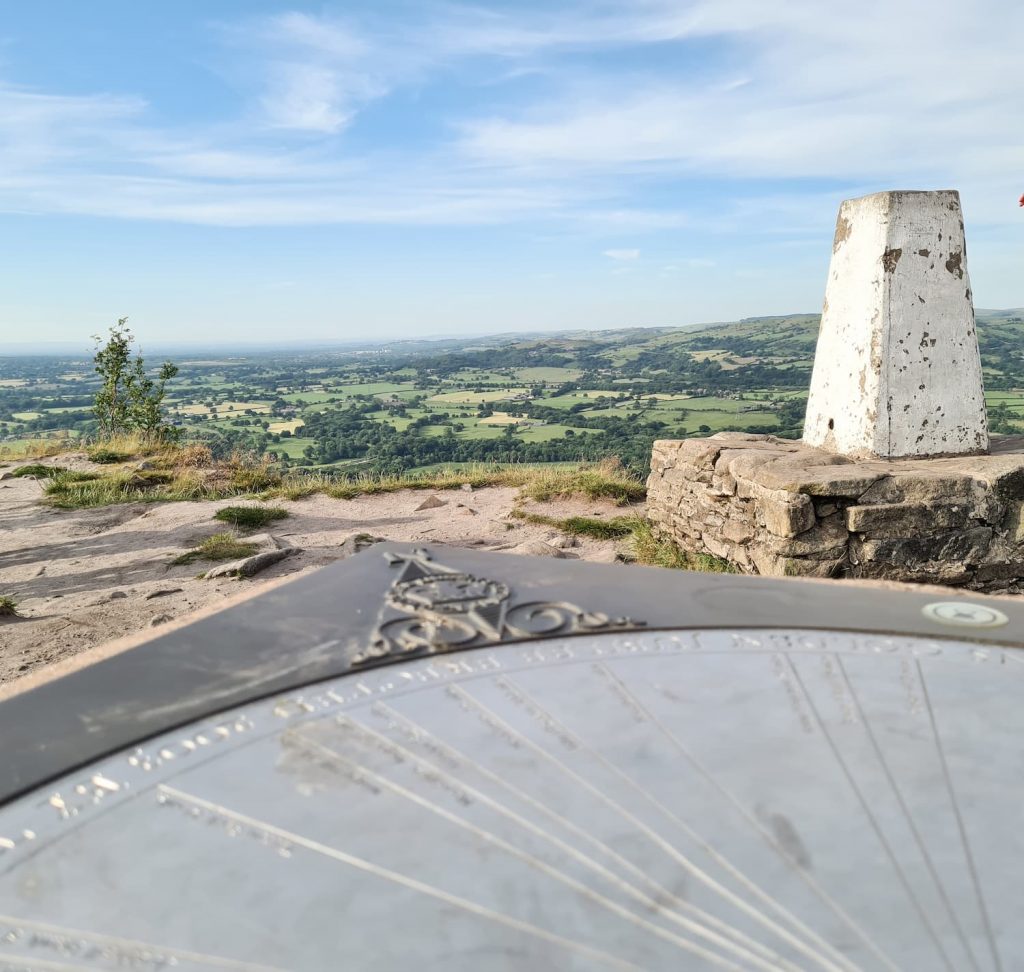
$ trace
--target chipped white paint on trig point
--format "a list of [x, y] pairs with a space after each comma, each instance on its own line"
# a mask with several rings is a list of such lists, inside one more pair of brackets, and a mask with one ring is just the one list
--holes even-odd
[[805, 423], [805, 443], [855, 457], [913, 457], [985, 452], [989, 445], [982, 379], [959, 196], [956, 191], [919, 192], [894, 190], [843, 202], [839, 212]]

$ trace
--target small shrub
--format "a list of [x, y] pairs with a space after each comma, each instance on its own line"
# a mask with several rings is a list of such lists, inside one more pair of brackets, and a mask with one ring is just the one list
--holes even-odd
[[0, 617], [18, 617], [20, 616], [17, 610], [17, 602], [15, 598], [9, 595], [0, 595]]
[[257, 551], [257, 545], [238, 540], [233, 534], [225, 532], [214, 535], [205, 539], [194, 549], [176, 558], [171, 562], [171, 566], [186, 565], [198, 560], [221, 561], [234, 560], [249, 556]]
[[290, 515], [288, 511], [279, 507], [241, 506], [229, 506], [221, 509], [214, 514], [214, 519], [232, 524], [237, 527], [252, 529], [261, 527], [270, 522], [286, 518]]

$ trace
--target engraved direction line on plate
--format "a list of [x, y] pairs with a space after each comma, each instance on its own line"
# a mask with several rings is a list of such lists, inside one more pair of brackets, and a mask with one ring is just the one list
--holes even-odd
[[[518, 733], [487, 707], [474, 698], [460, 686], [451, 686], [450, 690], [476, 707], [484, 717], [502, 725], [506, 732], [515, 733], [522, 741], [555, 765], [562, 773], [617, 813], [662, 850], [689, 873], [717, 893], [725, 900], [830, 972], [841, 972], [850, 968], [847, 960], [838, 965], [830, 958], [816, 953], [808, 944], [778, 925], [769, 917], [717, 881], [696, 865], [673, 844], [625, 808], [581, 776], [544, 748]], [[627, 778], [627, 782], [642, 794], [643, 790]], [[578, 748], [591, 752], [581, 742], [577, 740]], [[549, 714], [545, 713], [546, 720], [554, 723]], [[562, 732], [568, 734], [562, 726]]]
[[[126, 938], [94, 931], [86, 931], [32, 919], [20, 918], [12, 915], [0, 914], [0, 946], [18, 946], [18, 938], [10, 936], [22, 929], [30, 930], [37, 936], [47, 935], [55, 939], [64, 938], [78, 943], [85, 942], [107, 950], [120, 950], [109, 958], [119, 969], [126, 962], [136, 969], [143, 968], [142, 963], [147, 962], [155, 968], [162, 968], [178, 960], [203, 963], [212, 967], [224, 969], [237, 969], [243, 972], [286, 972], [276, 966], [256, 965], [248, 961], [244, 961]], [[56, 941], [54, 945], [61, 948], [63, 943]]]
[[[323, 756], [356, 769], [379, 786], [429, 811], [489, 844], [522, 861], [534, 869], [563, 884], [591, 902], [604, 908], [653, 935], [685, 951], [696, 955], [723, 969], [743, 969], [732, 961], [653, 923], [530, 853], [517, 847], [498, 835], [463, 818], [382, 775], [375, 772], [317, 741], [305, 738], [297, 731], [294, 736], [300, 745]], [[746, 949], [740, 949], [728, 942], [715, 942], [722, 948], [732, 951], [737, 957], [753, 963], [768, 972], [776, 972], [778, 965], [771, 965], [759, 960]]]
[[357, 870], [421, 894], [425, 896], [533, 937], [618, 968], [644, 972], [642, 967], [581, 942], [570, 939], [522, 920], [445, 891], [437, 887], [312, 839], [164, 784], [160, 784], [158, 790], [172, 798], [192, 805], [227, 821], [262, 832], [279, 840], [334, 861], [348, 865]]
[[969, 959], [971, 966], [976, 972], [980, 972], [975, 956], [966, 937], [957, 915], [939, 875], [927, 846], [888, 763], [841, 657], [836, 657], [838, 667], [857, 712], [869, 738], [873, 750], [896, 799], [942, 902], [948, 917]]
[[[880, 948], [829, 893], [818, 882], [813, 876], [792, 859], [776, 838], [764, 827], [753, 813], [728, 789], [720, 782], [673, 732], [629, 688], [618, 674], [609, 668], [603, 666], [609, 678], [619, 685], [621, 691], [632, 703], [666, 738], [673, 747], [688, 761], [695, 771], [727, 801], [795, 874], [799, 876], [815, 894], [858, 938], [876, 957], [885, 958]], [[797, 918], [796, 927], [804, 931], [814, 940], [829, 950], [833, 947]], [[846, 956], [841, 956], [845, 962], [851, 962]], [[657, 690], [657, 686], [647, 683], [652, 689]]]
[[11, 956], [0, 959], [0, 972], [91, 972], [90, 967], [77, 964], [71, 964], [51, 960]]
[[979, 878], [971, 850], [965, 825], [955, 791], [938, 728], [935, 714], [921, 663], [917, 660], [916, 665], [928, 716], [948, 795], [950, 799], [973, 888], [975, 893], [992, 959], [997, 972], [1002, 972], [1003, 968], [981, 887]]
[[906, 875], [898, 861], [887, 838], [850, 769], [828, 729], [804, 681], [790, 656], [786, 654], [785, 659], [839, 768], [855, 796], [900, 883], [911, 904], [918, 915], [928, 937], [932, 942], [946, 967], [952, 972], [956, 971], [920, 901], [914, 892]]
[[[696, 873], [690, 863], [673, 845], [627, 810], [562, 763], [549, 752], [508, 724], [489, 708], [473, 697], [460, 686], [448, 686], [447, 690], [452, 697], [458, 699], [463, 707], [474, 709], [485, 725], [499, 733], [514, 748], [526, 747], [554, 765], [560, 772], [607, 806], [670, 857], [692, 873]], [[766, 954], [775, 954], [770, 948], [751, 939], [726, 921], [690, 904], [687, 909], [700, 916], [701, 920], [727, 934], [749, 943]], [[678, 900], [676, 895], [672, 895], [673, 900]], [[836, 969], [829, 964], [828, 969]]]
[[[666, 907], [656, 899], [646, 894], [600, 863], [482, 792], [445, 772], [432, 763], [362, 723], [348, 721], [348, 725], [357, 733], [365, 734], [380, 745], [398, 750], [400, 757], [426, 767], [428, 772], [451, 782], [472, 795], [473, 799], [501, 814], [525, 830], [546, 841], [611, 882], [628, 895], [649, 909], [682, 926], [692, 933], [771, 972], [796, 968], [781, 956], [735, 929], [731, 930], [733, 936], [743, 947], [710, 930], [705, 926]], [[528, 853], [517, 849], [517, 854], [536, 866], [537, 859]], [[687, 908], [702, 918], [708, 918], [699, 909], [692, 905]], [[465, 822], [460, 824], [475, 832], [479, 829], [474, 825]], [[575, 885], [576, 880], [561, 872], [567, 883]], [[767, 964], [760, 959], [768, 959], [773, 964]], [[601, 903], [606, 904], [602, 894]]]
[[527, 702], [555, 732], [567, 734], [573, 740], [576, 747], [594, 758], [635, 791], [668, 820], [680, 829], [693, 842], [755, 897], [792, 926], [809, 935], [814, 944], [823, 949], [822, 955], [815, 953], [810, 945], [786, 929], [781, 929], [772, 918], [756, 909], [687, 858], [676, 847], [675, 852], [689, 863], [695, 876], [726, 900], [743, 910], [802, 952], [820, 963], [839, 963], [840, 967], [856, 969], [855, 965], [827, 942], [816, 935], [793, 914], [715, 848], [672, 810], [624, 771], [566, 727], [519, 686], [507, 679], [502, 679], [524, 698]]
[[[650, 890], [663, 913], [672, 920], [678, 920], [679, 913], [663, 907], [659, 902], [670, 901], [679, 909], [741, 941], [766, 956], [777, 957], [772, 950], [677, 895], [651, 878], [639, 867], [589, 832], [541, 801], [505, 780], [489, 769], [443, 741], [416, 722], [383, 703], [377, 703], [375, 708], [392, 721], [404, 723], [417, 741], [427, 740], [457, 766], [473, 770], [517, 799], [537, 810], [556, 824], [568, 830], [627, 871]], [[576, 849], [567, 844], [570, 850], [602, 873], [609, 873], [618, 881], [624, 881], [622, 877]], [[540, 831], [545, 838], [564, 843], [550, 834]], [[651, 896], [638, 891], [647, 900]]]

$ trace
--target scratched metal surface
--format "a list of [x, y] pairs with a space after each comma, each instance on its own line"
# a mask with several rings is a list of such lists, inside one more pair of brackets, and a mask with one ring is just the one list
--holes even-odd
[[1019, 785], [1024, 775], [1024, 668], [1019, 651], [957, 642], [836, 632], [708, 631], [612, 632], [426, 657], [353, 674], [214, 716], [99, 761], [0, 809], [0, 967], [5, 969], [586, 970], [596, 969], [939, 970], [993, 972], [1024, 968], [1024, 829], [1020, 825]]

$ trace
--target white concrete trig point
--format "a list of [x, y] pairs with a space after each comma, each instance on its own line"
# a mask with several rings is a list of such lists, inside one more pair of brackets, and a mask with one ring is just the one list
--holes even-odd
[[988, 450], [989, 440], [972, 296], [967, 270], [963, 222], [958, 191], [947, 190], [934, 192], [888, 191], [843, 202], [839, 211], [805, 423], [804, 440], [807, 444], [857, 458], [895, 458], [980, 453]]

